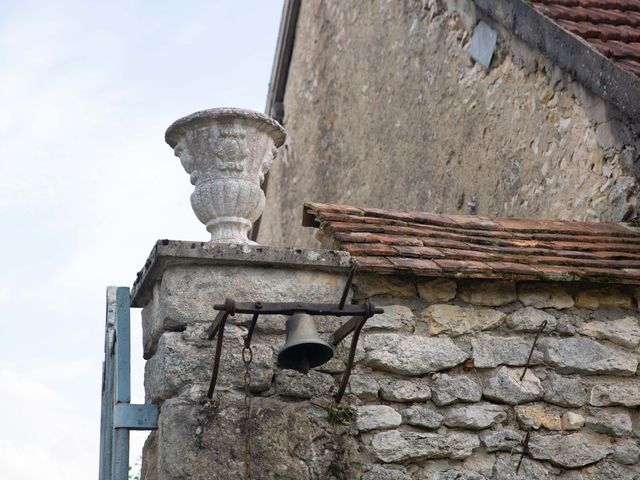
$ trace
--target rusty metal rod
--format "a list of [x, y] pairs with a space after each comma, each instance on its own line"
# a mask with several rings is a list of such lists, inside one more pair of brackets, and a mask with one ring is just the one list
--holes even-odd
[[252, 318], [244, 344], [244, 348], [249, 348], [251, 344], [251, 341], [254, 330], [259, 316], [259, 313], [255, 313]]
[[523, 444], [523, 448], [516, 470], [516, 474], [518, 474], [521, 465], [523, 461], [523, 459], [528, 450], [528, 446], [530, 435], [530, 431], [527, 431]]
[[527, 370], [529, 368], [531, 359], [540, 335], [547, 324], [546, 320], [541, 323], [541, 324], [537, 332], [533, 343], [524, 369], [520, 379], [521, 382], [523, 380]]
[[358, 319], [359, 323], [354, 330], [347, 363], [339, 388], [335, 396], [336, 403], [340, 403], [347, 386], [353, 365], [359, 337], [362, 329], [365, 323], [370, 317], [365, 317]]
[[[342, 309], [336, 304], [295, 303], [238, 303], [234, 305], [234, 313], [241, 314], [251, 314], [260, 313], [260, 315], [269, 315], [273, 314], [286, 315], [292, 315], [298, 313], [306, 313], [311, 315], [344, 316], [365, 316], [367, 313], [365, 305], [344, 305]], [[227, 311], [227, 304], [215, 304], [214, 309], [220, 311]], [[375, 308], [374, 314], [384, 313], [383, 308]], [[260, 309], [255, 305], [263, 305]]]
[[214, 358], [213, 368], [211, 380], [207, 395], [209, 399], [212, 399], [217, 380], [219, 370], [223, 339], [224, 331], [225, 326], [228, 315], [224, 314], [220, 320], [218, 328], [218, 333]]
[[353, 281], [354, 276], [356, 272], [356, 266], [354, 265], [351, 269], [344, 288], [339, 305], [340, 310], [341, 308], [342, 310], [344, 306]]
[[219, 312], [207, 331], [207, 339], [212, 340], [215, 336], [218, 330], [220, 324], [223, 318], [224, 318], [226, 322], [226, 317], [228, 316], [228, 312], [224, 311]]

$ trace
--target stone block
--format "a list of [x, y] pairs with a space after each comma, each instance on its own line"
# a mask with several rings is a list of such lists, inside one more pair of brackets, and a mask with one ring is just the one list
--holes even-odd
[[511, 452], [521, 451], [521, 446], [525, 436], [520, 432], [511, 428], [501, 428], [503, 429], [494, 430], [481, 433], [480, 438], [482, 443], [488, 452], [506, 451]]
[[[198, 341], [188, 336], [198, 335], [191, 332], [165, 332], [158, 343], [157, 353], [145, 364], [145, 389], [147, 401], [158, 402], [177, 395], [182, 389], [196, 385], [209, 385], [215, 344], [203, 338]], [[241, 357], [244, 329], [230, 325], [225, 329], [220, 368], [216, 390], [222, 390], [233, 388], [239, 389], [244, 388], [244, 376], [245, 368]], [[251, 376], [251, 391], [256, 392], [268, 390], [271, 386], [274, 366], [276, 362], [275, 353], [270, 346], [256, 341], [252, 346], [253, 352], [253, 360], [250, 368]]]
[[516, 290], [514, 282], [502, 281], [483, 281], [481, 282], [475, 281], [473, 282], [464, 282], [458, 289], [458, 297], [465, 302], [477, 305], [494, 307], [499, 306], [506, 305], [516, 300]]
[[540, 381], [531, 370], [527, 370], [526, 374], [522, 380], [520, 378], [522, 373], [520, 369], [516, 370], [505, 367], [501, 367], [486, 383], [484, 388], [483, 395], [488, 399], [512, 405], [530, 402], [540, 399], [543, 394], [543, 389]]
[[636, 371], [639, 362], [634, 355], [621, 349], [606, 346], [590, 339], [574, 337], [575, 338], [545, 338], [540, 343], [540, 349], [543, 353], [545, 363], [556, 368], [559, 372], [574, 373], [580, 373], [590, 375], [633, 375]]
[[465, 469], [453, 469], [440, 472], [436, 472], [431, 478], [434, 480], [485, 480], [488, 478], [483, 475], [477, 472], [471, 470]]
[[479, 384], [467, 376], [450, 376], [446, 374], [439, 374], [432, 384], [432, 399], [435, 404], [439, 406], [445, 406], [457, 402], [476, 402], [480, 400], [482, 395], [482, 390]]
[[584, 426], [585, 420], [583, 416], [577, 413], [573, 412], [565, 412], [562, 416], [562, 430], [577, 430]]
[[637, 480], [638, 476], [637, 467], [630, 468], [615, 462], [608, 459], [605, 460], [584, 468], [579, 471], [579, 477], [575, 478], [575, 480]]
[[530, 438], [529, 447], [530, 454], [534, 459], [548, 461], [554, 465], [565, 468], [577, 468], [597, 462], [613, 452], [612, 445], [608, 436], [583, 432], [578, 432], [567, 435], [554, 434], [550, 435], [545, 435], [537, 433], [532, 433]]
[[[179, 330], [192, 323], [211, 323], [218, 313], [211, 307], [216, 303], [223, 303], [226, 297], [230, 297], [237, 301], [253, 301], [260, 300], [274, 302], [302, 301], [307, 302], [334, 303], [339, 301], [345, 281], [343, 274], [309, 270], [277, 269], [268, 267], [221, 265], [209, 266], [198, 265], [172, 266], [165, 270], [159, 289], [154, 291], [153, 305], [157, 296], [158, 304], [154, 308], [155, 314], [150, 331], [151, 337], [156, 336], [158, 331]], [[283, 322], [270, 318], [266, 320], [262, 318], [260, 329], [269, 323], [276, 325], [278, 331], [283, 331]]]
[[523, 457], [520, 469], [516, 472], [520, 459], [520, 455], [506, 454], [499, 454], [496, 459], [492, 475], [490, 480], [554, 480], [558, 477], [543, 464], [532, 459], [527, 456]]
[[[283, 402], [275, 398], [253, 397], [252, 401], [251, 432], [251, 469], [255, 479], [304, 478], [331, 478], [332, 472], [339, 471], [347, 478], [360, 478], [362, 473], [358, 441], [348, 434], [349, 426], [334, 425], [318, 417], [315, 412], [316, 407], [305, 402]], [[186, 401], [180, 398], [170, 399], [163, 404], [159, 418], [158, 445], [159, 458], [158, 467], [159, 478], [163, 480], [224, 480], [244, 478], [245, 441], [244, 436], [246, 418], [242, 395], [222, 395], [218, 404]]]
[[633, 427], [631, 418], [628, 412], [621, 409], [596, 409], [592, 410], [590, 415], [585, 419], [585, 425], [591, 429], [597, 432], [619, 437], [630, 436], [633, 432]]
[[557, 321], [554, 316], [542, 310], [532, 307], [526, 307], [509, 314], [506, 320], [507, 325], [513, 330], [521, 332], [537, 332], [544, 321], [548, 322], [544, 329], [544, 332], [550, 332], [556, 329]]
[[616, 383], [599, 384], [594, 386], [591, 390], [589, 404], [595, 406], [617, 406], [636, 407], [640, 406], [640, 381], [633, 379], [633, 380], [614, 382]]
[[444, 425], [451, 428], [463, 428], [473, 430], [479, 430], [487, 428], [495, 424], [503, 423], [507, 418], [506, 407], [489, 403], [478, 403], [476, 404], [455, 406], [447, 409], [444, 415]]
[[563, 429], [562, 424], [562, 416], [564, 411], [556, 407], [536, 402], [514, 407], [516, 417], [522, 428], [526, 430], [543, 428], [549, 430], [554, 430], [559, 431]]
[[[471, 340], [473, 353], [474, 365], [479, 368], [493, 368], [501, 365], [514, 366], [522, 366], [526, 365], [530, 350], [533, 344], [534, 338], [529, 336], [520, 336], [502, 337], [489, 334], [485, 334]], [[531, 359], [531, 365], [536, 365], [542, 363], [542, 354], [536, 348]]]
[[631, 316], [627, 316], [618, 320], [596, 321], [585, 323], [578, 329], [578, 333], [597, 339], [605, 339], [622, 346], [629, 348], [634, 348], [640, 345], [640, 326], [637, 318]]
[[424, 310], [423, 315], [423, 319], [429, 324], [431, 335], [446, 334], [456, 336], [496, 328], [504, 321], [505, 314], [499, 311], [487, 308], [475, 307], [462, 307], [455, 305], [441, 304], [431, 306]]
[[378, 329], [382, 330], [413, 331], [415, 325], [413, 313], [408, 307], [400, 305], [385, 305], [383, 314], [378, 314], [367, 320], [363, 329], [364, 330]]
[[447, 302], [456, 297], [457, 286], [456, 281], [442, 278], [426, 282], [420, 283], [417, 286], [417, 292], [420, 297], [428, 302], [433, 303]]
[[372, 401], [377, 400], [380, 386], [377, 380], [372, 375], [358, 374], [352, 374], [349, 379], [349, 392], [364, 401]]
[[593, 288], [580, 291], [576, 296], [576, 307], [594, 310], [604, 308], [618, 308], [629, 309], [633, 308], [633, 298], [628, 294], [615, 287], [607, 286], [608, 287]]
[[366, 431], [387, 429], [399, 426], [402, 422], [402, 416], [395, 410], [389, 406], [381, 405], [365, 405], [357, 408], [356, 417], [356, 427], [361, 432]]
[[365, 363], [373, 368], [403, 375], [423, 375], [452, 367], [461, 364], [469, 355], [457, 347], [449, 338], [441, 337], [406, 336], [397, 334], [369, 334], [364, 339], [364, 347], [366, 352]]
[[412, 480], [412, 477], [407, 472], [406, 467], [398, 465], [391, 466], [377, 465], [369, 465], [365, 467], [365, 472], [361, 480]]
[[380, 380], [380, 396], [383, 400], [395, 402], [421, 402], [431, 398], [431, 391], [429, 385], [423, 380], [416, 380], [412, 381], [404, 380]]
[[395, 297], [404, 298], [413, 297], [417, 295], [417, 290], [415, 284], [397, 277], [386, 275], [364, 274], [357, 274], [354, 279], [353, 284], [355, 288], [354, 295], [354, 300], [361, 300], [380, 295], [387, 295]]
[[632, 465], [637, 464], [640, 460], [640, 447], [637, 442], [632, 442], [634, 443], [625, 444], [617, 446], [614, 450], [613, 456], [612, 457], [616, 462], [627, 465]]
[[543, 398], [546, 402], [565, 407], [580, 407], [586, 404], [588, 396], [587, 390], [578, 377], [567, 377], [561, 376], [553, 372], [549, 372], [543, 384], [545, 393]]
[[432, 430], [439, 428], [445, 418], [439, 413], [431, 408], [418, 406], [412, 406], [402, 411], [402, 416], [406, 424]]
[[328, 396], [332, 394], [336, 382], [333, 376], [313, 370], [311, 370], [306, 374], [291, 370], [278, 370], [275, 375], [275, 381], [276, 391], [279, 395], [298, 398], [303, 398], [307, 399], [316, 396]]
[[555, 284], [545, 284], [537, 282], [533, 283], [522, 283], [518, 285], [518, 299], [526, 306], [531, 306], [537, 308], [551, 308], [562, 309], [574, 307], [574, 301], [572, 297], [562, 286]]
[[468, 458], [479, 445], [478, 435], [461, 432], [434, 433], [393, 430], [378, 433], [372, 439], [371, 448], [372, 452], [378, 460], [387, 463], [414, 462], [426, 460], [447, 458], [457, 460]]

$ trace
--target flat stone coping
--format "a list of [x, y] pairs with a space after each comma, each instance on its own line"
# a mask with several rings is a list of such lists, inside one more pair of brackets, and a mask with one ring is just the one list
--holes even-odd
[[336, 271], [346, 271], [351, 265], [350, 254], [344, 251], [322, 250], [309, 250], [297, 248], [239, 244], [210, 244], [206, 242], [200, 242], [169, 240], [158, 240], [153, 248], [142, 269], [138, 272], [131, 291], [131, 307], [142, 307], [149, 301], [154, 283], [161, 279], [166, 268], [177, 265], [224, 265], [263, 266], [309, 270]]

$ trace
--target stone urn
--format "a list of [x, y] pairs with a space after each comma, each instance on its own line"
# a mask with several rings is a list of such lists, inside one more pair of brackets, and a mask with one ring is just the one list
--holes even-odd
[[261, 184], [277, 153], [277, 149], [285, 142], [285, 132], [281, 125], [266, 115], [249, 110], [233, 108], [216, 108], [197, 112], [177, 120], [166, 130], [165, 139], [181, 162], [195, 188], [191, 196], [191, 205], [197, 217], [211, 234], [210, 242], [225, 243], [256, 244], [247, 237], [253, 223], [261, 214], [264, 208], [265, 197]]

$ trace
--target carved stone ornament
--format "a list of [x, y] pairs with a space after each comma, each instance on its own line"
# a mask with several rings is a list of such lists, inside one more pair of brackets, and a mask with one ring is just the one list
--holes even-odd
[[286, 136], [283, 127], [269, 116], [253, 111], [234, 108], [215, 108], [194, 113], [176, 121], [166, 130], [165, 139], [181, 162], [195, 188], [191, 196], [191, 205], [198, 219], [204, 224], [211, 235], [210, 242], [256, 244], [247, 237], [252, 224], [261, 214], [264, 208], [265, 196], [260, 186], [277, 153], [277, 148], [283, 144]]

